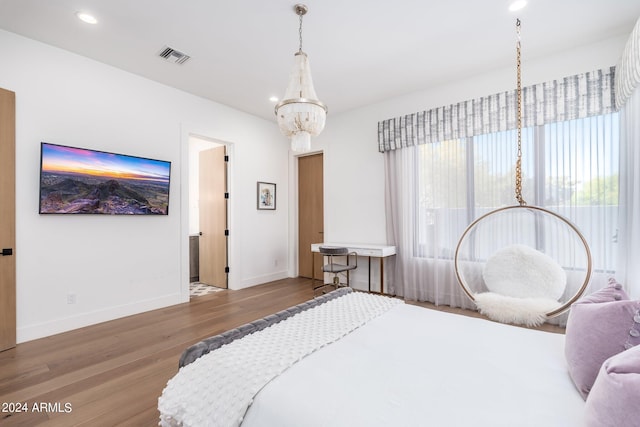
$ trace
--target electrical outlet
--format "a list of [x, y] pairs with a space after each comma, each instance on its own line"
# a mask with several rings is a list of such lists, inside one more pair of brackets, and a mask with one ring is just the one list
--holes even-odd
[[76, 294], [74, 293], [68, 293], [67, 296], [67, 304], [76, 304]]

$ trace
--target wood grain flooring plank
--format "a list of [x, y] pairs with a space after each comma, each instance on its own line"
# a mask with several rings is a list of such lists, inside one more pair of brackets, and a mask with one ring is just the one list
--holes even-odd
[[[119, 319], [20, 344], [16, 348], [0, 353], [0, 402], [23, 402], [30, 408], [42, 404], [53, 411], [30, 411], [23, 413], [0, 413], [0, 425], [5, 426], [129, 426], [156, 426], [158, 422], [157, 400], [169, 379], [177, 372], [179, 357], [187, 347], [203, 339], [307, 300], [313, 297], [312, 285], [309, 279], [286, 279], [236, 291], [227, 290], [195, 298], [190, 302]], [[70, 404], [71, 412], [65, 412], [65, 404]]]

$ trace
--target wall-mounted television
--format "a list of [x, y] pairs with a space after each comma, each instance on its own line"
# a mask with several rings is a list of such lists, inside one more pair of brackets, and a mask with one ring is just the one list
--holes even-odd
[[96, 214], [119, 215], [168, 215], [171, 162], [81, 148], [72, 147], [41, 142], [40, 180], [40, 193], [39, 214]]

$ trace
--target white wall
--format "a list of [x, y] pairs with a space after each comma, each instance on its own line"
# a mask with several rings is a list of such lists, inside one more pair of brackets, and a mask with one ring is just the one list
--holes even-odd
[[[325, 241], [386, 244], [384, 205], [384, 174], [383, 155], [378, 152], [377, 137], [377, 126], [379, 121], [504, 91], [515, 89], [515, 63], [513, 68], [501, 69], [465, 80], [439, 86], [340, 114], [328, 116], [325, 130], [314, 142], [314, 147], [321, 147], [325, 153], [324, 189], [325, 193]], [[529, 59], [523, 53], [522, 76], [524, 86], [615, 65], [629, 36], [625, 34], [601, 42], [549, 57]], [[352, 277], [356, 287], [364, 288], [367, 280], [366, 259]], [[372, 270], [374, 283], [378, 282], [377, 265]]]
[[[16, 150], [17, 222], [16, 226], [17, 298], [17, 335], [20, 342], [111, 319], [188, 300], [188, 134], [193, 133], [232, 144], [235, 158], [230, 180], [232, 185], [230, 287], [239, 288], [286, 276], [288, 248], [288, 206], [286, 197], [278, 200], [278, 210], [267, 213], [255, 210], [256, 181], [276, 182], [283, 194], [288, 194], [287, 143], [273, 123], [168, 87], [74, 54], [4, 31], [0, 31], [0, 47], [5, 58], [0, 69], [0, 86], [16, 92]], [[70, 215], [38, 215], [39, 153], [41, 141], [172, 161], [169, 215], [153, 217]], [[76, 294], [76, 304], [67, 304], [68, 293]]]

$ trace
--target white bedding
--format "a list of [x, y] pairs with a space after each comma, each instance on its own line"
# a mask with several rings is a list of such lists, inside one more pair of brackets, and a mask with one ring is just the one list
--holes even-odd
[[568, 376], [563, 350], [565, 336], [500, 324], [484, 320], [445, 313], [405, 304], [401, 304], [337, 341], [316, 351], [272, 381], [258, 393], [244, 418], [243, 427], [272, 426], [284, 427], [333, 426], [488, 426], [495, 427], [550, 426], [567, 427], [583, 425], [583, 401]]

